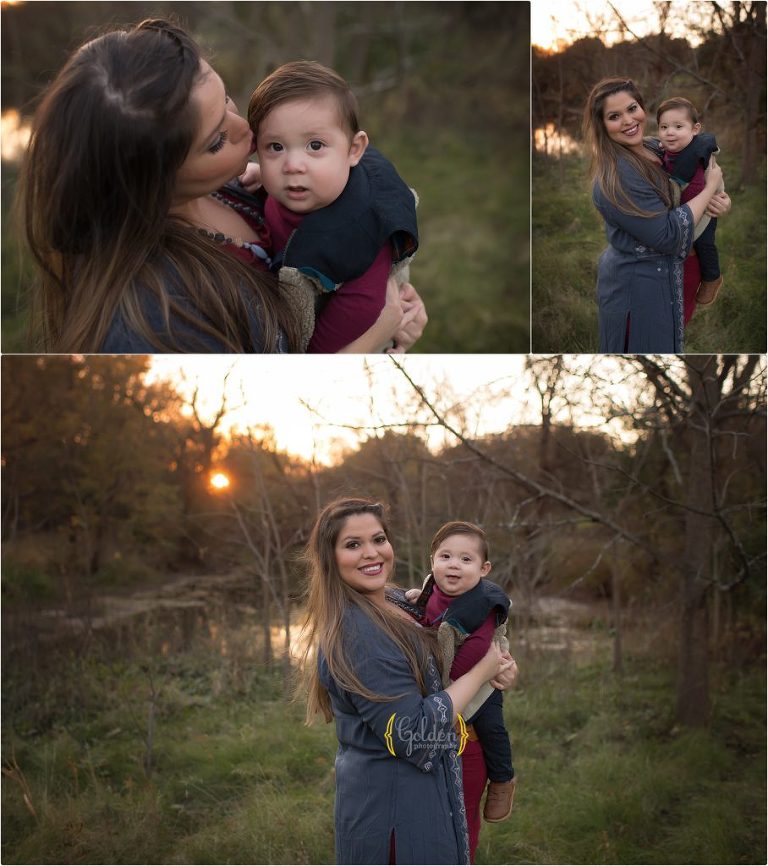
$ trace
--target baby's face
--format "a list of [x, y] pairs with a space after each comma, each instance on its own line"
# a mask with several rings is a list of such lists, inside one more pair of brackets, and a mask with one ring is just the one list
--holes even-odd
[[257, 150], [261, 171], [262, 184], [268, 193], [290, 210], [297, 213], [308, 213], [331, 204], [343, 191], [348, 181], [350, 169], [360, 161], [367, 143], [366, 133], [359, 133], [350, 140], [350, 135], [341, 125], [338, 108], [333, 98], [329, 96], [316, 99], [294, 100], [282, 103], [268, 113], [260, 125], [257, 136]]
[[684, 149], [701, 129], [701, 124], [693, 122], [687, 110], [683, 108], [674, 108], [666, 111], [659, 117], [659, 137], [666, 151], [673, 153], [677, 153]]
[[432, 569], [436, 584], [448, 596], [459, 596], [474, 588], [491, 569], [491, 564], [484, 560], [481, 550], [481, 543], [479, 537], [469, 534], [459, 533], [447, 537], [433, 554], [432, 561]]

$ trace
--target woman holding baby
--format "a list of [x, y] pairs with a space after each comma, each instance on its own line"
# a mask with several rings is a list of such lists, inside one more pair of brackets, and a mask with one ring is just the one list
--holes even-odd
[[676, 207], [672, 183], [662, 164], [662, 152], [657, 141], [645, 138], [646, 110], [642, 95], [631, 80], [613, 78], [596, 83], [589, 96], [584, 115], [584, 134], [590, 150], [594, 203], [604, 219], [609, 247], [602, 253], [598, 265], [599, 346], [601, 352], [636, 353], [663, 353], [682, 352], [685, 319], [684, 286], [687, 261], [694, 238], [694, 228], [706, 212], [715, 217], [730, 210], [730, 198], [720, 190], [723, 170], [711, 159], [702, 190], [688, 201]]
[[308, 575], [305, 674], [308, 697], [307, 719], [310, 723], [318, 712], [335, 723], [339, 746], [336, 759], [335, 841], [337, 863], [469, 863], [473, 855], [467, 829], [467, 810], [479, 806], [465, 801], [455, 728], [458, 717], [488, 680], [499, 689], [513, 685], [518, 673], [514, 661], [492, 644], [489, 652], [467, 671], [444, 689], [438, 667], [439, 650], [434, 629], [420, 627], [403, 591], [388, 585], [393, 577], [394, 555], [383, 505], [368, 500], [349, 498], [330, 503], [317, 516], [307, 548]]
[[[228, 95], [221, 79], [185, 31], [162, 20], [147, 20], [132, 28], [103, 34], [75, 51], [47, 91], [38, 110], [20, 185], [25, 234], [39, 272], [32, 299], [33, 328], [40, 348], [52, 352], [301, 352], [308, 343], [302, 330], [307, 318], [306, 297], [281, 287], [266, 265], [272, 252], [259, 200], [228, 184], [242, 173], [255, 149], [252, 132]], [[404, 350], [419, 337], [426, 319], [422, 302], [409, 284], [400, 292], [392, 285], [378, 321], [343, 351], [379, 351], [395, 342]]]

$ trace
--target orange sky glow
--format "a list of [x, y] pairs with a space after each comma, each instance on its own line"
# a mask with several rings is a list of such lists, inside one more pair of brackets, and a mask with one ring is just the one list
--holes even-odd
[[[269, 425], [279, 449], [329, 466], [384, 424], [404, 424], [415, 416], [415, 392], [389, 358], [382, 356], [314, 356], [310, 365], [303, 356], [253, 357], [154, 356], [148, 378], [173, 381], [180, 393], [189, 397], [198, 387], [200, 415], [209, 422], [220, 408], [226, 374], [227, 411], [221, 423], [221, 431], [245, 432]], [[525, 381], [523, 356], [401, 356], [408, 374], [443, 406], [460, 406], [465, 432], [472, 436], [501, 432], [519, 423], [539, 423], [539, 396]], [[455, 439], [439, 427], [424, 430], [428, 446], [434, 451]], [[606, 428], [604, 419], [591, 412], [586, 398], [577, 422], [584, 426]], [[610, 374], [612, 359], [605, 359], [605, 371]]]
[[[651, 0], [613, 0], [610, 4], [604, 0], [578, 0], [574, 2], [553, 4], [542, 0], [533, 0], [531, 7], [531, 44], [552, 52], [564, 50], [568, 45], [581, 38], [598, 36], [608, 46], [625, 39], [625, 33], [618, 23], [611, 6], [615, 8], [636, 35], [641, 37], [658, 31], [659, 19], [657, 7], [662, 5]], [[695, 39], [685, 23], [689, 16], [699, 14], [694, 5], [683, 0], [673, 0], [665, 32], [677, 37], [687, 36], [692, 43]]]

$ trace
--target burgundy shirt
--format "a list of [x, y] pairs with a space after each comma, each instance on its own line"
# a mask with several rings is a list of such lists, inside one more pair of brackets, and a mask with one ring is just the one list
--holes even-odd
[[[686, 187], [681, 193], [681, 204], [689, 201], [705, 189], [706, 180], [704, 168], [700, 163], [693, 177]], [[674, 174], [674, 168], [676, 160], [676, 154], [665, 153], [663, 160], [664, 166], [668, 173]]]
[[[391, 249], [386, 245], [379, 253], [370, 268], [361, 276], [345, 283], [333, 293], [319, 315], [307, 351], [311, 353], [335, 353], [357, 339], [374, 324], [385, 304], [387, 282], [391, 266]], [[269, 196], [265, 206], [265, 219], [272, 237], [273, 249], [276, 253], [285, 247], [291, 234], [300, 224], [304, 215], [294, 213]]]
[[[494, 608], [479, 628], [470, 634], [456, 652], [450, 674], [451, 679], [455, 680], [470, 670], [478, 662], [483, 658], [488, 651], [494, 634], [496, 613]], [[424, 621], [426, 625], [433, 625], [440, 616], [457, 597], [448, 596], [435, 584], [431, 595], [427, 603]]]

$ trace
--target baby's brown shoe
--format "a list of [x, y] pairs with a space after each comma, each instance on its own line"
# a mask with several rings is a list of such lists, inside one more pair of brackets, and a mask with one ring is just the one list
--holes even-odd
[[512, 810], [516, 785], [516, 777], [507, 782], [499, 782], [489, 781], [483, 816], [488, 823], [501, 822], [510, 816]]
[[696, 299], [698, 306], [707, 307], [712, 305], [716, 299], [719, 291], [723, 284], [723, 277], [719, 276], [716, 280], [710, 281], [702, 281], [699, 286], [697, 293]]

